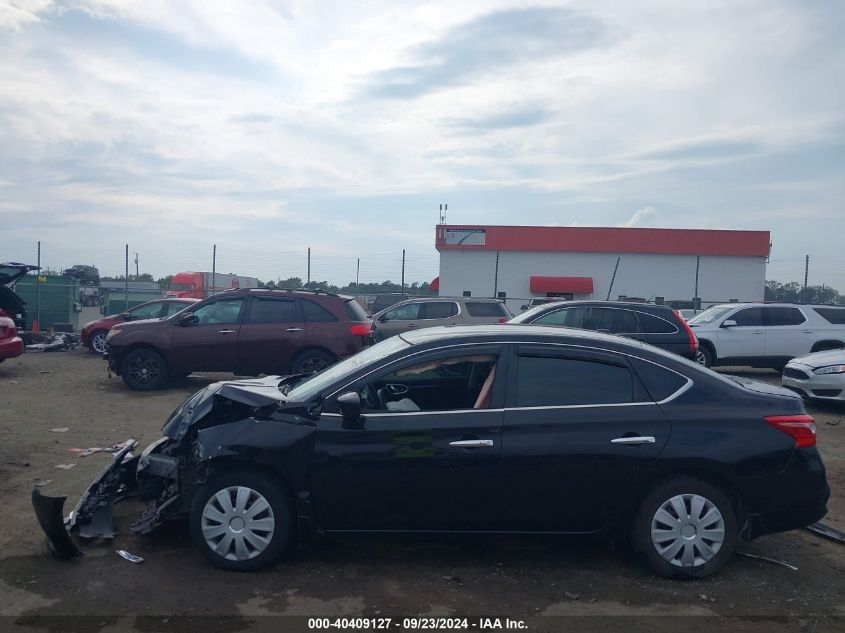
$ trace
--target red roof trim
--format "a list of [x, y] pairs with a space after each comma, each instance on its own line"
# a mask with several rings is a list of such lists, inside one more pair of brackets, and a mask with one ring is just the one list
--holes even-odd
[[439, 276], [437, 277], [436, 277], [430, 282], [429, 286], [430, 290], [434, 291], [435, 292], [439, 292], [440, 280]]
[[549, 276], [531, 276], [529, 282], [529, 288], [531, 293], [547, 293], [549, 292], [558, 293], [591, 294], [594, 288], [592, 277], [571, 277]]
[[[438, 225], [436, 229], [436, 249], [441, 250], [481, 250], [504, 251], [639, 253], [658, 254], [767, 257], [770, 250], [770, 232], [697, 229], [670, 229], [603, 227], [490, 226], [472, 225]], [[448, 229], [485, 229], [484, 245], [462, 244], [446, 244], [445, 234]]]

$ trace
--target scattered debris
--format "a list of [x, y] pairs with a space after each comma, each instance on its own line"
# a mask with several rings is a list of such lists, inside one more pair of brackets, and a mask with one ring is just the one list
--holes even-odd
[[38, 487], [43, 487], [48, 485], [52, 483], [52, 480], [47, 480], [41, 481], [36, 483], [35, 486]]
[[51, 432], [60, 433], [64, 433], [69, 431], [69, 427], [56, 427], [58, 428], [53, 428], [52, 427]]
[[40, 369], [39, 374], [51, 374], [54, 373], [50, 370], [41, 370]]
[[116, 550], [116, 553], [121, 557], [130, 562], [135, 563], [140, 563], [145, 562], [143, 558], [136, 555], [132, 554], [125, 550]]
[[76, 466], [76, 464], [71, 463], [69, 464], [60, 464], [56, 465], [56, 468], [64, 470], [69, 470]]
[[120, 451], [131, 443], [133, 443], [133, 440], [129, 440], [124, 442], [114, 444], [109, 447], [70, 448], [68, 450], [69, 452], [79, 457], [85, 457], [102, 452], [114, 453]]
[[804, 529], [818, 535], [840, 543], [845, 543], [845, 533], [837, 529], [817, 521]]
[[456, 576], [443, 576], [442, 579], [444, 580], [456, 582], [459, 586], [463, 586], [463, 583], [460, 577]]
[[750, 558], [764, 561], [783, 566], [794, 571], [798, 571], [798, 567], [784, 561], [764, 556], [749, 553], [745, 552], [735, 552], [738, 554]]
[[79, 346], [80, 340], [78, 335], [69, 333], [58, 333], [54, 334], [30, 332], [21, 332], [20, 335], [24, 342], [26, 352], [33, 352], [65, 351], [74, 349]]
[[569, 599], [574, 601], [579, 599], [580, 598], [580, 594], [573, 592], [566, 591], [565, 593], [564, 591], [564, 596]]

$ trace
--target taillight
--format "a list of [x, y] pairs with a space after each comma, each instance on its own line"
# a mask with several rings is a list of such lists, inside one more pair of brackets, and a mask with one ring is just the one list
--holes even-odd
[[365, 337], [370, 335], [372, 326], [369, 324], [358, 324], [350, 326], [350, 334], [358, 336], [363, 336]]
[[685, 320], [678, 311], [674, 311], [678, 320], [682, 325], [688, 334], [689, 340], [690, 351], [694, 354], [698, 351], [698, 343], [697, 338], [694, 333]]
[[796, 448], [816, 446], [816, 428], [814, 420], [811, 416], [804, 414], [800, 415], [776, 416], [766, 416], [764, 419], [769, 425], [785, 433], [793, 438], [796, 443]]
[[500, 318], [498, 321], [499, 324], [503, 324], [507, 322], [509, 320], [505, 318]]

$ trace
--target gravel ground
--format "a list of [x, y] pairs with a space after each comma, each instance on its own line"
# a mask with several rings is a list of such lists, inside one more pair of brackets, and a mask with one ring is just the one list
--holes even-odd
[[[67, 448], [111, 445], [132, 436], [144, 444], [158, 437], [164, 419], [186, 396], [212, 380], [230, 376], [193, 376], [177, 387], [153, 393], [130, 392], [119, 379], [108, 379], [104, 361], [83, 350], [62, 353], [30, 354], [0, 364], [0, 490], [5, 508], [0, 534], [0, 622], [30, 630], [238, 631], [253, 627], [281, 630], [279, 622], [307, 631], [306, 619], [281, 620], [267, 616], [352, 616], [397, 617], [414, 614], [524, 618], [528, 630], [670, 631], [695, 626], [700, 630], [845, 631], [845, 547], [800, 530], [741, 544], [742, 551], [785, 560], [799, 567], [797, 571], [737, 555], [714, 579], [677, 583], [654, 577], [639, 564], [624, 545], [591, 540], [520, 538], [417, 538], [354, 537], [334, 538], [309, 546], [272, 569], [252, 574], [224, 572], [209, 567], [194, 549], [184, 530], [173, 528], [147, 538], [128, 534], [128, 523], [140, 508], [134, 501], [119, 505], [116, 514], [121, 533], [115, 541], [89, 544], [84, 557], [68, 563], [50, 559], [30, 507], [29, 495], [35, 483], [48, 481], [44, 493], [69, 495], [68, 507], [111, 457], [102, 454], [78, 458]], [[845, 409], [807, 405], [817, 422], [819, 443], [833, 493], [826, 522], [845, 531], [844, 455]], [[121, 547], [145, 558], [144, 564], [134, 565], [114, 555]], [[746, 375], [777, 382], [774, 372], [745, 371]], [[75, 464], [71, 470], [58, 469], [58, 464]]]

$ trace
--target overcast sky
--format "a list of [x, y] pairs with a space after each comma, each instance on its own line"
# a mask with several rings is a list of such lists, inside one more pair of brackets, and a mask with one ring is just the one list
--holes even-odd
[[689, 2], [670, 0], [596, 0], [530, 3], [500, 0], [324, 2], [125, 0], [0, 0], [0, 260], [35, 261], [36, 240], [42, 240], [42, 264], [55, 267], [94, 262], [105, 275], [123, 271], [123, 245], [140, 254], [141, 270], [159, 276], [183, 270], [210, 270], [212, 243], [218, 244], [218, 270], [270, 278], [305, 275], [307, 246], [313, 249], [312, 278], [342, 283], [354, 279], [356, 259], [361, 257], [361, 281], [399, 280], [402, 248], [407, 249], [408, 280], [429, 280], [438, 273], [434, 234], [439, 202], [449, 203], [449, 223], [683, 227], [772, 230], [773, 248], [767, 277], [784, 281], [803, 278], [803, 255], [812, 255], [810, 283], [830, 283], [845, 293], [845, 43], [845, 3], [840, 1], [752, 0]]

